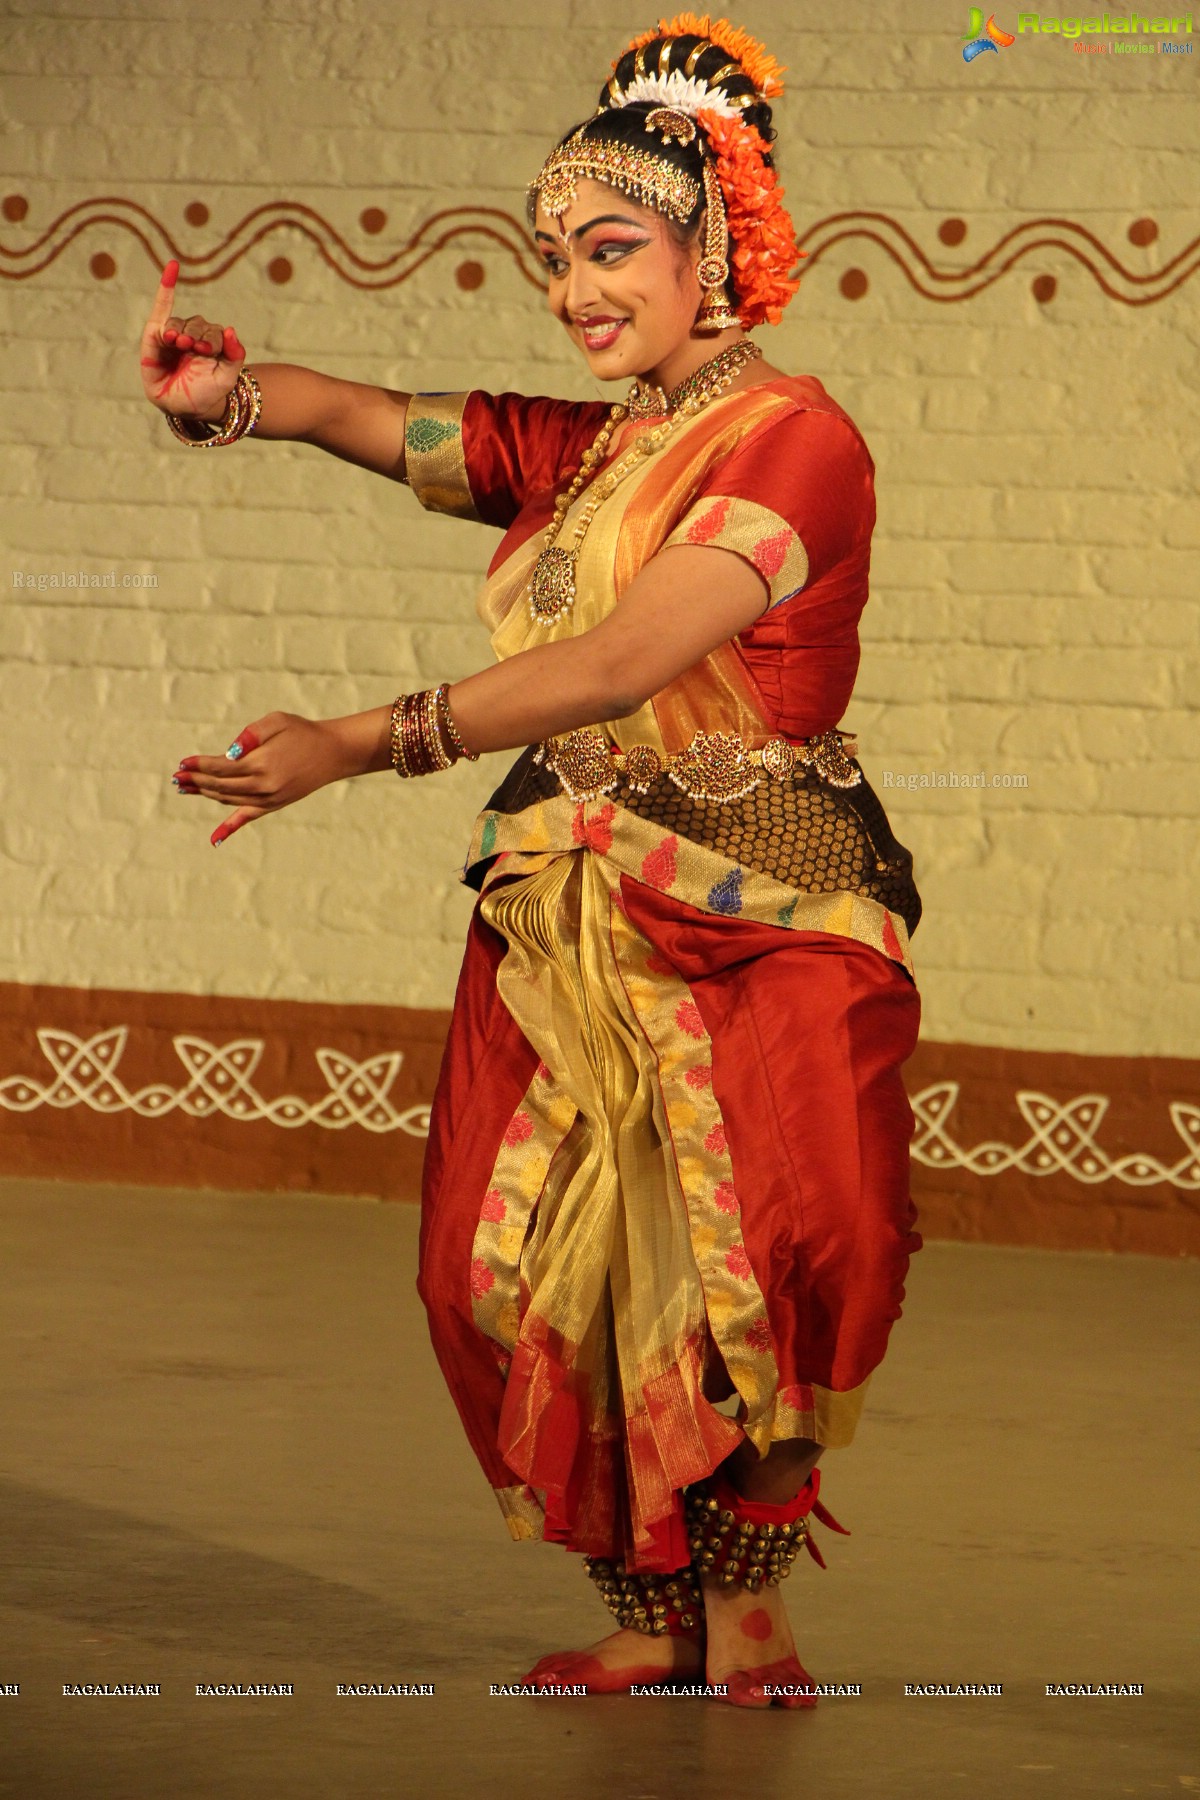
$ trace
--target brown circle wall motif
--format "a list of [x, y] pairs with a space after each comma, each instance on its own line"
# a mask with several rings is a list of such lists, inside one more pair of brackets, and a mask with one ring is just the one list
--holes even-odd
[[[45, 230], [22, 243], [0, 242], [0, 279], [28, 280], [45, 271], [80, 234], [102, 228], [110, 242], [114, 229], [134, 237], [157, 271], [171, 257], [180, 261], [180, 287], [198, 287], [218, 280], [267, 238], [282, 233], [345, 284], [372, 292], [396, 287], [446, 250], [476, 252], [455, 269], [485, 270], [478, 251], [501, 251], [519, 277], [544, 292], [545, 274], [525, 225], [516, 215], [493, 207], [454, 207], [431, 212], [391, 251], [372, 259], [353, 246], [320, 211], [299, 201], [277, 200], [254, 207], [206, 249], [192, 254], [179, 247], [168, 223], [137, 201], [110, 196], [78, 202], [62, 211]], [[1159, 303], [1176, 291], [1200, 269], [1200, 235], [1187, 242], [1156, 271], [1130, 267], [1087, 226], [1062, 217], [1037, 217], [1012, 226], [964, 267], [940, 268], [906, 227], [885, 213], [866, 210], [829, 214], [804, 227], [799, 236], [805, 273], [845, 245], [867, 246], [923, 299], [942, 304], [967, 302], [1003, 278], [1018, 262], [1052, 250], [1069, 256], [1109, 299], [1133, 308]], [[847, 298], [860, 298], [879, 277], [856, 265], [845, 269], [838, 286]], [[1144, 217], [1130, 224], [1125, 236], [1138, 249], [1158, 239], [1157, 222]], [[30, 210], [25, 195], [7, 195], [0, 210], [9, 225], [21, 225]], [[368, 207], [359, 214], [359, 227], [369, 236], [379, 236], [388, 218], [381, 208]], [[279, 285], [292, 278], [293, 258], [277, 255], [266, 262], [267, 277]], [[941, 243], [963, 242], [967, 222], [955, 217], [934, 228]], [[198, 222], [201, 201], [184, 210], [190, 224]]]

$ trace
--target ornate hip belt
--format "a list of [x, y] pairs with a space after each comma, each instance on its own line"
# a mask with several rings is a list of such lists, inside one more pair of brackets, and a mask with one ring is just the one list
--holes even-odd
[[589, 800], [614, 791], [622, 780], [636, 793], [646, 794], [663, 775], [692, 799], [725, 803], [739, 800], [754, 790], [764, 777], [785, 782], [801, 769], [810, 768], [829, 785], [846, 789], [861, 784], [862, 772], [850, 759], [857, 754], [857, 739], [833, 729], [798, 743], [776, 736], [758, 748], [750, 748], [738, 734], [697, 732], [685, 750], [665, 755], [648, 745], [637, 745], [620, 752], [599, 729], [585, 728], [541, 742], [534, 757], [557, 775], [561, 787], [574, 802]]

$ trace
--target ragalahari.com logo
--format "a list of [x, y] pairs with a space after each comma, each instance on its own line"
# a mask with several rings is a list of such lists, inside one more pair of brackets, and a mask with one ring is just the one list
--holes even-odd
[[985, 26], [980, 7], [971, 7], [968, 31], [964, 36], [963, 58], [968, 64], [985, 51], [994, 51], [1012, 46], [1016, 38], [998, 27], [994, 14], [989, 15]]

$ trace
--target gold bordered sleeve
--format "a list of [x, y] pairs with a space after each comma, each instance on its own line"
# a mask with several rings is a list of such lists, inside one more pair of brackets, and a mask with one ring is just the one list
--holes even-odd
[[768, 585], [768, 611], [803, 588], [809, 573], [809, 559], [805, 546], [795, 529], [773, 509], [736, 495], [715, 494], [707, 496], [687, 512], [663, 546], [703, 546], [721, 548], [738, 554], [752, 565]]
[[758, 425], [726, 460], [716, 464], [665, 543], [672, 545], [707, 545], [735, 552], [751, 564], [762, 577], [769, 591], [768, 613], [803, 590], [811, 591], [836, 569], [848, 567], [870, 541], [875, 518], [872, 459], [854, 423], [833, 402], [821, 407], [798, 405]]
[[463, 432], [464, 416], [470, 393], [414, 393], [408, 403], [405, 431], [405, 479], [423, 508], [480, 522], [468, 477]]
[[542, 499], [573, 478], [583, 454], [610, 413], [606, 402], [579, 403], [508, 393], [494, 395], [475, 389], [463, 393], [417, 394], [410, 398], [405, 438], [407, 478], [423, 507], [507, 529], [531, 500]]

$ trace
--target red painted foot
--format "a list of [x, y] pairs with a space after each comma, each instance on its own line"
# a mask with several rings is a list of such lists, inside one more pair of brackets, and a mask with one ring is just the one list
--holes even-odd
[[815, 1683], [796, 1657], [792, 1656], [769, 1664], [747, 1669], [737, 1669], [718, 1679], [729, 1688], [726, 1696], [713, 1696], [721, 1703], [750, 1708], [764, 1708], [775, 1706], [787, 1709], [811, 1708], [817, 1704], [818, 1697], [813, 1690]]

